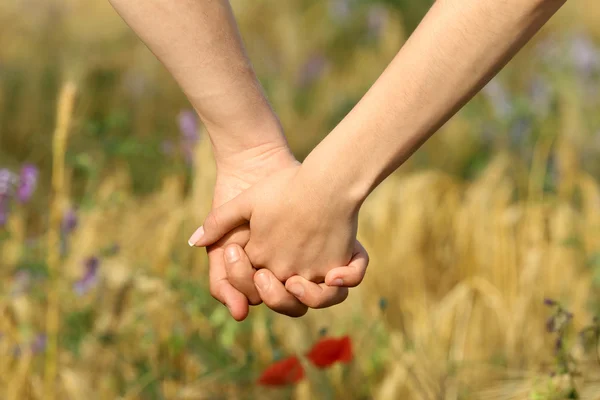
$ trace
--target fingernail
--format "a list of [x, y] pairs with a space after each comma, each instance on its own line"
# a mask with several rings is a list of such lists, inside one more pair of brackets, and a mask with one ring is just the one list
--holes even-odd
[[339, 287], [343, 286], [343, 279], [339, 278], [338, 278], [333, 281], [332, 282], [330, 286], [341, 286]]
[[257, 273], [256, 278], [256, 283], [257, 287], [261, 292], [265, 292], [269, 290], [270, 284], [270, 278], [265, 274], [267, 273]]
[[288, 290], [290, 292], [297, 297], [302, 297], [304, 294], [304, 287], [300, 284], [296, 283], [291, 285], [290, 286]]
[[231, 246], [226, 249], [225, 255], [226, 257], [226, 261], [231, 264], [236, 262], [240, 259], [239, 252], [237, 246]]
[[194, 247], [199, 240], [201, 239], [204, 234], [204, 228], [201, 226], [194, 232], [188, 241], [189, 246]]

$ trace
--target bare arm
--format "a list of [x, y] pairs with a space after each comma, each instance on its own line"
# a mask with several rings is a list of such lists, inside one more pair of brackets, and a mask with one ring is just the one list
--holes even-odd
[[224, 160], [240, 152], [250, 149], [267, 152], [286, 146], [279, 123], [263, 93], [250, 63], [245, 53], [229, 2], [225, 0], [109, 0], [113, 6], [126, 22], [165, 66], [183, 89], [205, 125], [212, 141], [217, 162]]
[[300, 299], [307, 299], [306, 279], [323, 276], [328, 286], [356, 285], [360, 281], [349, 276], [348, 269], [334, 267], [348, 262], [356, 232], [359, 208], [371, 191], [404, 161], [485, 85], [550, 18], [567, 0], [438, 0], [392, 62], [359, 103], [307, 158], [298, 171], [283, 172], [276, 178], [258, 184], [228, 204], [212, 212], [205, 222], [203, 235], [196, 235], [196, 245], [202, 246], [213, 242], [236, 226], [250, 219], [251, 233], [247, 252], [252, 261], [271, 268], [283, 278], [287, 278], [286, 287]]
[[396, 169], [489, 81], [556, 12], [567, 0], [438, 0], [395, 58], [359, 103], [305, 161], [305, 165], [311, 173], [329, 175], [321, 180], [328, 183], [322, 187], [332, 189], [339, 195], [346, 195], [351, 202], [361, 202], [383, 180]]

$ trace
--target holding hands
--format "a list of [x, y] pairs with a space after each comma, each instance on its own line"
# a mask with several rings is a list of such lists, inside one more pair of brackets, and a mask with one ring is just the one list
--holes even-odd
[[210, 285], [213, 296], [226, 305], [234, 318], [241, 320], [247, 316], [248, 305], [263, 302], [273, 310], [291, 316], [303, 316], [309, 308], [322, 308], [337, 304], [346, 299], [349, 287], [357, 286], [364, 276], [368, 262], [367, 254], [356, 238], [358, 208], [349, 202], [343, 202], [338, 198], [329, 198], [327, 191], [316, 188], [317, 180], [311, 175], [309, 166], [299, 164], [284, 147], [264, 157], [254, 157], [254, 161], [245, 160], [246, 165], [254, 164], [241, 180], [239, 166], [237, 173], [219, 172], [215, 194], [215, 205], [224, 204], [214, 209], [190, 239], [190, 245], [207, 246], [210, 259]]
[[249, 305], [264, 302], [275, 311], [292, 316], [303, 316], [308, 307], [319, 308], [338, 304], [348, 296], [348, 288], [358, 285], [364, 276], [368, 261], [366, 251], [356, 240], [358, 212], [361, 204], [373, 189], [400, 165], [485, 85], [560, 8], [567, 0], [454, 0], [436, 1], [423, 20], [379, 78], [356, 106], [300, 166], [289, 151], [278, 120], [266, 99], [245, 52], [228, 0], [178, 2], [167, 0], [148, 0], [141, 2], [110, 0], [113, 6], [173, 75], [198, 113], [210, 137], [217, 164], [217, 181], [212, 211], [190, 239], [191, 245], [209, 248], [211, 294], [226, 305], [236, 320], [247, 317]]

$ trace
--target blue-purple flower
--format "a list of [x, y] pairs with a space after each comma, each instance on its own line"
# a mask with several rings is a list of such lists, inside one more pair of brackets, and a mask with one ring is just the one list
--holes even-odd
[[14, 188], [17, 181], [17, 177], [14, 173], [7, 169], [0, 169], [0, 227], [4, 225], [7, 221], [9, 212], [10, 200], [14, 193]]
[[551, 307], [557, 306], [558, 304], [558, 302], [550, 298], [545, 298], [544, 301], [544, 305]]
[[8, 196], [5, 196], [0, 194], [0, 227], [4, 226], [6, 223], [8, 219], [9, 207], [8, 200]]
[[198, 141], [199, 137], [198, 130], [198, 118], [195, 112], [191, 110], [182, 110], [178, 116], [179, 128], [183, 138], [183, 140], [187, 141], [194, 142]]
[[28, 347], [32, 354], [38, 354], [44, 352], [46, 348], [47, 342], [47, 336], [44, 334], [38, 334], [29, 344], [28, 346], [20, 345], [14, 346], [13, 353], [16, 358], [21, 356], [23, 347]]
[[552, 100], [552, 89], [547, 80], [540, 76], [536, 76], [530, 81], [529, 88], [529, 96], [533, 110], [534, 111], [541, 116], [545, 117], [549, 114]]
[[84, 274], [74, 285], [74, 291], [80, 296], [85, 294], [92, 288], [97, 284], [98, 278], [98, 272], [100, 261], [97, 257], [89, 257], [84, 263]]
[[31, 344], [30, 347], [32, 353], [35, 354], [43, 352], [45, 350], [47, 342], [47, 336], [44, 334], [40, 334], [35, 337], [35, 338]]
[[61, 246], [60, 250], [62, 255], [68, 254], [68, 247], [69, 237], [72, 233], [78, 226], [78, 217], [75, 208], [70, 208], [63, 214], [63, 218], [61, 224]]
[[33, 165], [27, 163], [21, 170], [19, 178], [19, 183], [17, 191], [17, 200], [21, 203], [25, 203], [29, 201], [33, 194], [35, 190], [37, 182], [38, 176], [38, 169]]
[[380, 5], [375, 5], [370, 7], [367, 15], [367, 28], [369, 33], [372, 37], [379, 38], [381, 35], [385, 26], [387, 20], [388, 12], [386, 8]]
[[64, 213], [62, 221], [61, 228], [62, 233], [66, 236], [70, 234], [77, 228], [78, 224], [78, 217], [75, 208], [70, 208]]
[[338, 22], [342, 22], [346, 20], [350, 17], [351, 13], [351, 6], [349, 0], [331, 0], [329, 3], [329, 13], [332, 19]]
[[503, 85], [496, 79], [492, 79], [482, 90], [483, 95], [488, 99], [492, 106], [494, 113], [498, 118], [505, 119], [511, 116], [513, 112], [513, 106], [509, 94]]
[[600, 69], [600, 50], [595, 45], [589, 36], [581, 34], [573, 37], [570, 44], [570, 54], [573, 65], [578, 72], [583, 75], [589, 76]]
[[328, 64], [327, 60], [321, 53], [316, 53], [311, 56], [304, 64], [300, 69], [297, 81], [297, 83], [300, 87], [304, 87], [308, 86], [314, 82], [322, 75], [326, 68]]
[[199, 139], [199, 123], [197, 114], [192, 110], [182, 110], [178, 117], [179, 128], [181, 135], [180, 147], [186, 161], [191, 165], [193, 160], [193, 150]]

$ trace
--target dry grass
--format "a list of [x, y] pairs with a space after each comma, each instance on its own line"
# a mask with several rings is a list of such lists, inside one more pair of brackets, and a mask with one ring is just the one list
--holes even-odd
[[[156, 399], [353, 398], [437, 400], [480, 399], [555, 399], [566, 376], [548, 377], [553, 365], [553, 338], [543, 329], [550, 312], [543, 304], [544, 297], [556, 298], [574, 312], [573, 332], [591, 322], [591, 306], [599, 304], [589, 260], [600, 250], [600, 182], [583, 168], [578, 157], [586, 143], [576, 131], [592, 118], [569, 102], [577, 95], [565, 84], [558, 93], [561, 105], [547, 130], [557, 133], [537, 142], [529, 165], [501, 146], [488, 166], [472, 180], [460, 179], [451, 166], [464, 164], [476, 125], [465, 115], [457, 116], [423, 152], [434, 158], [443, 151], [452, 155], [432, 163], [432, 168], [402, 171], [385, 182], [368, 200], [361, 211], [359, 235], [372, 257], [366, 280], [343, 305], [309, 313], [304, 319], [290, 320], [261, 307], [253, 309], [249, 320], [240, 325], [228, 318], [225, 309], [210, 299], [206, 289], [207, 259], [203, 252], [189, 249], [185, 240], [210, 208], [215, 171], [207, 138], [196, 147], [194, 173], [165, 172], [157, 189], [141, 197], [134, 189], [132, 172], [124, 162], [105, 163], [95, 182], [83, 186], [93, 204], [79, 211], [79, 225], [70, 238], [68, 254], [57, 254], [61, 217], [82, 189], [77, 167], [63, 161], [68, 157], [66, 137], [76, 144], [88, 116], [124, 105], [120, 89], [91, 86], [89, 77], [98, 71], [130, 69], [161, 94], [136, 97], [131, 132], [144, 139], [146, 130], [170, 122], [185, 103], [174, 85], [146, 51], [124, 34], [125, 29], [103, 2], [92, 1], [90, 6], [68, 1], [56, 10], [62, 19], [61, 35], [49, 39], [64, 43], [59, 61], [24, 65], [23, 75], [32, 79], [21, 86], [22, 97], [10, 99], [9, 80], [1, 81], [0, 152], [10, 163], [29, 154], [42, 166], [51, 155], [54, 165], [43, 173], [52, 177], [52, 198], [41, 196], [38, 212], [20, 208], [13, 211], [6, 229], [11, 235], [0, 241], [0, 278], [3, 284], [0, 300], [0, 399]], [[268, 82], [270, 97], [289, 131], [290, 141], [299, 154], [307, 153], [339, 108], [338, 98], [353, 98], [360, 94], [398, 47], [403, 37], [400, 14], [392, 13], [378, 46], [360, 46], [346, 54], [347, 67], [333, 66], [311, 90], [309, 98], [320, 106], [297, 111], [293, 94], [299, 66], [315, 46], [336, 34], [329, 25], [320, 23], [326, 2], [258, 2], [234, 2], [252, 56], [261, 60], [256, 69], [265, 77], [270, 73], [265, 47], [281, 53], [275, 80]], [[351, 334], [357, 358], [350, 367], [335, 367], [325, 372], [308, 369], [308, 379], [294, 388], [276, 391], [255, 387], [253, 378], [278, 354], [304, 353], [325, 327], [330, 334]], [[15, 63], [38, 52], [46, 14], [38, 10], [30, 20], [14, 20], [20, 7], [12, 2], [0, 4], [0, 55]], [[582, 399], [600, 400], [600, 367], [589, 352], [573, 341], [573, 353], [582, 375], [576, 381]], [[102, 256], [98, 285], [84, 296], [78, 296], [71, 287], [82, 274], [82, 261], [118, 243], [119, 252]], [[57, 106], [36, 89], [45, 73], [53, 68], [77, 82], [80, 99], [75, 107], [73, 85], [65, 86]], [[28, 291], [15, 291], [14, 269], [38, 259], [47, 259], [48, 279], [35, 280]], [[560, 174], [553, 191], [544, 190], [543, 183], [551, 156]], [[580, 9], [571, 5], [549, 28], [558, 33]], [[35, 352], [28, 346], [41, 331], [48, 335], [45, 352]], [[56, 121], [53, 152], [31, 146], [51, 143], [49, 121]], [[86, 58], [87, 46], [108, 43], [99, 56]], [[12, 27], [23, 33], [15, 44], [5, 33]], [[44, 100], [58, 110], [58, 117], [48, 116]], [[585, 19], [597, 35], [597, 18], [589, 15]], [[516, 66], [526, 65], [525, 58], [516, 58]], [[31, 43], [33, 54], [19, 47]], [[272, 21], [257, 26], [257, 18]], [[50, 224], [43, 222], [50, 209]]]

